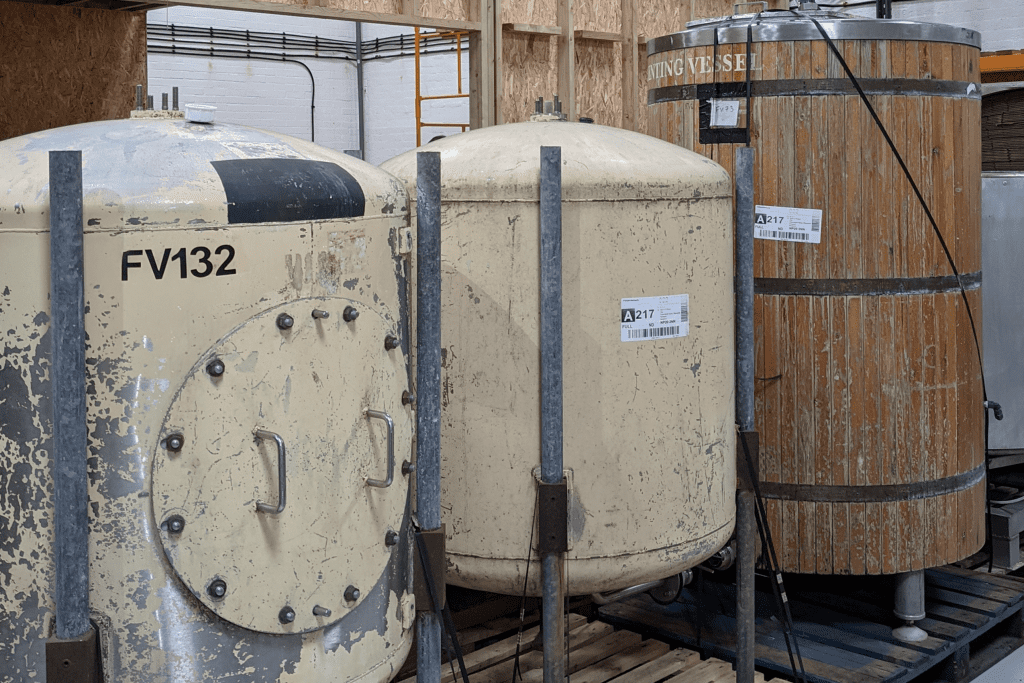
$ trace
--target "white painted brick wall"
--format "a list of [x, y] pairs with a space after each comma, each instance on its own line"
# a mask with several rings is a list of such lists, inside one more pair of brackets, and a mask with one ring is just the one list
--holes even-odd
[[[415, 60], [411, 57], [368, 60], [364, 68], [367, 161], [377, 164], [416, 147], [415, 114]], [[455, 51], [448, 53], [423, 55], [421, 65], [421, 89], [423, 95], [455, 94], [458, 90], [458, 66]], [[427, 101], [423, 103], [422, 121], [440, 123], [469, 123], [468, 98]], [[363, 34], [364, 40], [401, 34], [412, 34], [412, 29], [379, 25], [364, 25]], [[461, 132], [460, 128], [431, 128], [422, 130], [422, 142], [426, 143], [436, 135], [449, 135]], [[463, 93], [469, 93], [469, 74], [468, 51], [464, 49], [462, 53]]]
[[[953, 25], [978, 30], [982, 36], [982, 50], [987, 52], [1024, 49], [1024, 0], [917, 0], [910, 2], [893, 2], [893, 18]], [[864, 16], [875, 16], [874, 6], [851, 8], [848, 12]]]
[[[178, 85], [181, 104], [196, 102], [218, 106], [217, 121], [246, 124], [310, 140], [310, 76], [297, 64], [252, 60], [149, 54], [149, 94], [154, 95], [155, 106], [160, 107], [160, 95]], [[369, 59], [364, 66], [366, 160], [376, 165], [416, 146], [414, 105], [415, 83], [414, 59], [411, 55], [403, 58]], [[354, 62], [303, 58], [316, 80], [315, 142], [341, 151], [358, 149], [357, 78]], [[349, 22], [176, 6], [148, 12], [149, 24], [166, 24], [313, 35], [354, 41], [355, 25]], [[421, 82], [424, 95], [457, 93], [457, 64], [454, 52], [422, 56]], [[425, 101], [423, 111], [423, 120], [438, 122], [468, 122], [468, 99]], [[363, 24], [363, 41], [405, 33], [412, 34], [411, 28]], [[460, 128], [425, 128], [423, 142], [438, 134], [456, 134]], [[463, 50], [463, 92], [468, 93], [468, 52]]]

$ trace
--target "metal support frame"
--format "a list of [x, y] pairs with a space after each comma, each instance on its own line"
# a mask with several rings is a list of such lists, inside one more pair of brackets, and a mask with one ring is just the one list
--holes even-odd
[[[754, 430], [754, 339], [753, 308], [754, 292], [753, 269], [753, 221], [754, 217], [753, 188], [754, 148], [739, 147], [735, 155], [736, 211], [735, 251], [736, 343], [736, 418], [742, 439]], [[745, 458], [737, 458], [738, 481], [743, 482], [736, 493], [737, 583], [737, 642], [736, 683], [753, 683], [756, 633], [755, 632], [755, 592], [754, 577], [757, 549], [757, 536], [753, 487]], [[755, 438], [746, 440], [756, 460], [756, 431]], [[743, 453], [742, 444], [736, 452]]]
[[[541, 485], [555, 485], [564, 482], [563, 461], [562, 293], [561, 231], [562, 227], [561, 147], [540, 147], [540, 311], [541, 377]], [[564, 683], [566, 671], [564, 613], [565, 584], [564, 551], [542, 553], [542, 617], [543, 639], [543, 683]]]
[[49, 156], [50, 212], [52, 381], [53, 391], [53, 460], [56, 561], [56, 637], [62, 639], [80, 638], [90, 629], [88, 599], [88, 542], [87, 445], [84, 313], [83, 200], [82, 151], [51, 151]]
[[[416, 511], [420, 529], [427, 532], [441, 529], [440, 490], [440, 371], [441, 367], [440, 222], [440, 154], [436, 152], [418, 152], [417, 157], [417, 311], [416, 416], [417, 422], [416, 445]], [[441, 616], [439, 612], [423, 611], [417, 614], [417, 662], [418, 680], [424, 683], [439, 683], [441, 668]]]

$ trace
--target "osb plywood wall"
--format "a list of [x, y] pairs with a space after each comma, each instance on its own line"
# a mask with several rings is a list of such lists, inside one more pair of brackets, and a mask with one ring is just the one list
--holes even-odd
[[[558, 0], [502, 0], [500, 23], [506, 26], [502, 33], [503, 78], [501, 103], [502, 117], [505, 122], [524, 121], [533, 113], [533, 102], [539, 97], [551, 98], [558, 90], [557, 37], [549, 35], [521, 33], [506, 27], [510, 24], [526, 24], [536, 26], [556, 26]], [[623, 68], [631, 65], [628, 55], [629, 43], [606, 36], [602, 39], [577, 35], [575, 43], [576, 67], [575, 72], [576, 114], [594, 119], [599, 124], [616, 126], [623, 125]], [[635, 126], [641, 133], [647, 130], [646, 40], [684, 30], [687, 22], [697, 19], [730, 15], [734, 10], [734, 2], [730, 0], [633, 0], [636, 33], [638, 105]], [[623, 31], [622, 0], [574, 0], [573, 5], [574, 30], [619, 34]], [[768, 8], [782, 8], [787, 0], [769, 0]], [[759, 6], [742, 7], [740, 11], [756, 11]]]
[[13, 2], [0, 2], [0, 140], [50, 128], [92, 121], [127, 117], [135, 102], [135, 85], [146, 82], [146, 35], [145, 14], [48, 6]]

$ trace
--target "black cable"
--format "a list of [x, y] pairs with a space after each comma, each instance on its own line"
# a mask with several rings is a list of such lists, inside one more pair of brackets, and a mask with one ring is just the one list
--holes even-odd
[[[295, 63], [303, 67], [311, 78], [311, 100], [310, 105], [311, 141], [315, 141], [315, 79], [312, 72], [306, 64], [298, 60], [266, 54], [237, 51], [241, 54], [229, 54], [224, 52], [236, 52], [234, 51], [223, 51], [218, 52], [213, 48], [201, 51], [197, 48], [185, 48], [181, 50], [171, 49], [155, 46], [147, 46], [147, 51], [152, 54], [164, 54], [188, 56], [235, 59], [252, 59], [256, 60]], [[189, 52], [185, 50], [196, 50], [196, 52]]]
[[415, 536], [418, 553], [428, 593], [431, 603], [431, 611], [435, 613], [441, 622], [443, 632], [442, 636], [446, 635], [458, 660], [464, 683], [470, 683], [460, 644], [458, 643], [456, 629], [449, 609], [447, 605], [439, 609], [439, 600], [435, 590], [434, 580], [425, 543], [421, 534], [417, 533]]
[[[943, 237], [929, 208], [903, 159], [859, 83], [839, 51], [818, 21], [812, 17], [791, 9], [793, 15], [806, 17], [814, 24], [841, 65], [867, 108], [903, 171], [928, 219], [939, 242], [956, 279], [970, 324], [979, 365], [983, 403], [985, 413], [984, 454], [987, 483], [990, 472], [990, 465], [988, 455], [988, 411], [990, 407], [995, 410], [997, 419], [1001, 419], [1001, 408], [995, 402], [989, 403], [985, 378], [982, 351], [978, 337], [975, 321], [959, 272]], [[991, 498], [986, 486], [986, 537], [992, 551], [991, 522]], [[993, 557], [990, 551], [989, 567], [991, 572]]]
[[795, 632], [792, 617], [774, 544], [757, 476], [747, 440], [743, 431], [739, 432], [747, 465], [755, 496], [755, 517], [762, 546], [762, 550], [767, 549], [769, 562], [770, 582], [778, 604], [781, 605], [783, 632], [789, 654], [791, 667], [795, 678], [802, 683], [806, 683], [806, 673]]
[[538, 487], [534, 510], [531, 520], [531, 529], [528, 547], [528, 552], [520, 610], [520, 622], [514, 659], [512, 677], [512, 683], [515, 683], [517, 673], [521, 682], [522, 680], [522, 673], [520, 667], [520, 657], [522, 638], [525, 620], [525, 607], [528, 588], [528, 580], [533, 548], [534, 532], [537, 522], [540, 488]]

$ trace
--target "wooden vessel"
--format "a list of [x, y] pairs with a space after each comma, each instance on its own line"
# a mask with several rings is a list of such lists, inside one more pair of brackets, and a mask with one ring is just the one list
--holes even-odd
[[[892, 152], [840, 63], [809, 16], [826, 30], [868, 97], [916, 181], [960, 272], [981, 342], [979, 35], [975, 32], [941, 25], [863, 19], [816, 11], [767, 13], [691, 23], [689, 30], [649, 42], [651, 133], [709, 156], [731, 171], [737, 145], [755, 146], [755, 204], [821, 210], [820, 244], [762, 239], [755, 240], [756, 411], [761, 443], [761, 487], [784, 571], [830, 574], [897, 573], [946, 564], [972, 554], [983, 544], [985, 487], [982, 390], [979, 358], [963, 298], [942, 247]], [[735, 126], [711, 128], [709, 112], [713, 99], [731, 101], [738, 114]]]

